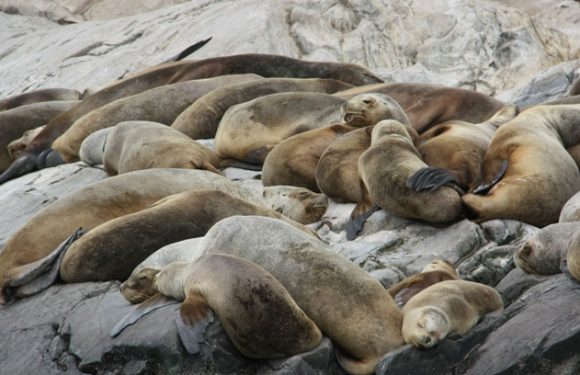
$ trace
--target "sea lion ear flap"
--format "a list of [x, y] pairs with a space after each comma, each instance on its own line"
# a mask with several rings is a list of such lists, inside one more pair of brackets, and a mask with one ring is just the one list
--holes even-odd
[[121, 333], [125, 328], [135, 323], [144, 316], [160, 308], [173, 304], [179, 303], [180, 302], [169, 298], [159, 293], [158, 293], [138, 305], [129, 313], [122, 318], [113, 328], [110, 333], [110, 337], [115, 337]]
[[497, 128], [507, 122], [515, 118], [520, 112], [519, 107], [515, 104], [510, 104], [505, 106], [498, 111], [489, 119], [485, 123], [489, 124]]
[[180, 61], [186, 57], [190, 55], [201, 48], [210, 41], [213, 37], [209, 37], [209, 38], [198, 42], [188, 47], [183, 50], [178, 54], [162, 62], [162, 63], [166, 63]]
[[210, 323], [214, 321], [213, 313], [205, 300], [201, 295], [191, 293], [187, 295], [180, 309], [180, 316], [177, 317], [176, 322], [177, 330], [182, 343], [188, 353], [195, 354], [200, 352], [200, 343], [204, 342], [203, 334]]
[[361, 180], [361, 191], [363, 192], [363, 196], [360, 202], [356, 205], [351, 214], [348, 221], [346, 229], [346, 234], [347, 240], [354, 240], [362, 229], [366, 221], [372, 214], [380, 209], [380, 208], [371, 201], [366, 187]]

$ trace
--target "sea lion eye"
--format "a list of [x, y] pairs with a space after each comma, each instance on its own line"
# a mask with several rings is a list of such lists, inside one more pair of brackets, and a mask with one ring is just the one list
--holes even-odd
[[373, 100], [371, 99], [364, 99], [363, 102], [364, 104], [369, 105], [373, 104]]

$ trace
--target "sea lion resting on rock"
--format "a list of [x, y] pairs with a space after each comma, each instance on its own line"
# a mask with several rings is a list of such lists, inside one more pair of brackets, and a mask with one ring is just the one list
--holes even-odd
[[119, 99], [95, 109], [75, 121], [70, 128], [53, 142], [52, 147], [68, 162], [78, 160], [78, 154], [82, 141], [89, 135], [97, 130], [114, 126], [119, 122], [135, 120], [151, 121], [170, 125], [179, 114], [199, 98], [215, 89], [237, 83], [249, 82], [262, 79], [261, 77], [253, 74], [247, 75], [231, 75], [191, 81], [181, 82], [154, 88], [135, 95]]
[[566, 267], [570, 276], [576, 281], [580, 283], [580, 232], [573, 235], [569, 243], [566, 256]]
[[388, 291], [398, 305], [400, 307], [404, 306], [412, 297], [431, 285], [442, 281], [449, 280], [459, 279], [459, 276], [456, 271], [455, 267], [451, 262], [441, 259], [436, 259], [423, 268], [420, 273], [415, 274], [390, 287]]
[[370, 276], [356, 265], [327, 247], [318, 240], [277, 219], [255, 216], [233, 217], [222, 220], [210, 229], [199, 247], [199, 251], [204, 254], [222, 254], [233, 255], [254, 262], [272, 274], [288, 291], [298, 305], [338, 347], [337, 356], [340, 364], [348, 372], [354, 374], [371, 374], [382, 355], [403, 344], [401, 333], [401, 315], [392, 298], [379, 282]]
[[[277, 144], [266, 158], [263, 166], [262, 181], [265, 186], [282, 185], [302, 186], [314, 191], [320, 191], [317, 185], [316, 172], [319, 160], [325, 149], [339, 137], [357, 128], [373, 125], [384, 119], [394, 119], [404, 123], [408, 123], [408, 119], [400, 106], [386, 95], [373, 93], [355, 96], [343, 104], [341, 108], [343, 123], [308, 131], [293, 136]], [[329, 165], [319, 173], [340, 173], [341, 168]]]
[[565, 149], [580, 143], [580, 129], [577, 125], [580, 120], [580, 105], [557, 105], [555, 106], [540, 106], [528, 109], [498, 129], [485, 155], [482, 167], [482, 185], [471, 194], [463, 195], [463, 201], [468, 211], [468, 217], [480, 221], [495, 219], [514, 219], [539, 227], [557, 222], [561, 210], [566, 201], [580, 190], [580, 174], [575, 162]]
[[251, 358], [276, 358], [289, 356], [314, 349], [321, 341], [322, 335], [315, 323], [302, 311], [282, 284], [263, 268], [247, 260], [229, 255], [214, 254], [204, 256], [194, 262], [184, 263], [173, 263], [165, 268], [158, 274], [156, 282], [158, 289], [163, 295], [183, 301], [180, 310], [181, 320], [178, 329], [182, 341], [189, 353], [199, 353], [199, 343], [203, 331], [199, 328], [211, 320], [211, 310], [215, 313], [222, 323], [224, 329], [236, 348], [244, 355]]
[[403, 319], [402, 332], [405, 342], [420, 348], [430, 348], [437, 344], [450, 333], [464, 334], [473, 327], [484, 314], [503, 309], [503, 302], [499, 293], [489, 286], [473, 282], [461, 280], [447, 280], [435, 284], [425, 289], [410, 299], [403, 308]]
[[580, 191], [571, 197], [564, 205], [560, 213], [559, 218], [559, 223], [569, 222], [580, 221]]
[[50, 88], [48, 89], [41, 89], [28, 92], [8, 97], [4, 99], [0, 100], [0, 111], [8, 110], [14, 108], [35, 103], [43, 102], [62, 101], [78, 101], [81, 97], [80, 93], [76, 90], [61, 88]]
[[[92, 140], [90, 135], [81, 146], [80, 155], [82, 160], [92, 165], [103, 164], [106, 172], [110, 175], [120, 174], [132, 171], [155, 168], [176, 168], [203, 169], [219, 174], [220, 161], [212, 150], [201, 144], [196, 142], [182, 133], [162, 124], [146, 121], [126, 121], [115, 125], [107, 134], [106, 138], [102, 138], [102, 133], [93, 133], [97, 139]], [[102, 154], [99, 161], [98, 153], [100, 149]]]
[[283, 186], [249, 189], [220, 175], [200, 170], [176, 169], [151, 169], [142, 171], [136, 171], [117, 176], [89, 185], [54, 202], [41, 210], [11, 237], [0, 254], [0, 303], [7, 303], [12, 295], [20, 296], [16, 287], [21, 285], [21, 281], [39, 273], [38, 266], [45, 266], [44, 258], [51, 254], [55, 248], [79, 227], [89, 230], [109, 220], [147, 208], [153, 203], [169, 195], [193, 189], [197, 190], [216, 189], [276, 211], [294, 220], [304, 223], [314, 222], [325, 212], [328, 202], [324, 195], [314, 193], [302, 188]]

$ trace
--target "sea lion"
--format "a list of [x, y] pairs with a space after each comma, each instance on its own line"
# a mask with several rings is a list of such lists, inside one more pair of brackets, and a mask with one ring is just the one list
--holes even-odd
[[430, 348], [437, 344], [450, 333], [456, 333], [463, 335], [478, 323], [480, 318], [485, 314], [503, 309], [503, 302], [501, 296], [494, 288], [478, 283], [462, 280], [447, 280], [435, 284], [425, 289], [410, 299], [403, 308], [403, 319], [402, 332], [405, 342], [420, 348]]
[[40, 89], [16, 95], [0, 100], [0, 111], [8, 110], [14, 108], [35, 103], [57, 101], [77, 101], [81, 98], [81, 94], [76, 90], [61, 88], [51, 88], [47, 89]]
[[10, 147], [11, 152], [8, 151], [9, 144], [22, 137], [25, 132], [43, 126], [53, 118], [61, 113], [65, 112], [77, 103], [77, 101], [51, 101], [49, 102], [41, 102], [23, 105], [12, 109], [8, 109], [0, 112], [0, 172], [5, 170], [12, 164], [14, 156], [18, 157], [18, 152], [22, 149], [30, 142], [29, 135], [20, 142], [14, 143]]
[[577, 77], [573, 82], [570, 87], [567, 93], [567, 95], [568, 97], [580, 95], [580, 77]]
[[553, 275], [561, 272], [560, 267], [562, 260], [565, 259], [571, 236], [571, 234], [577, 232], [580, 227], [579, 223], [571, 222], [573, 223], [558, 223], [549, 225], [539, 230], [522, 245], [514, 254], [514, 262], [518, 268], [527, 273], [543, 275]]
[[328, 202], [324, 195], [314, 193], [302, 188], [283, 186], [250, 189], [217, 174], [201, 170], [177, 169], [150, 169], [122, 174], [87, 186], [52, 203], [41, 210], [8, 239], [4, 248], [0, 254], [0, 303], [7, 303], [7, 297], [19, 279], [26, 277], [36, 265], [34, 263], [46, 257], [78, 227], [89, 230], [109, 220], [144, 209], [153, 203], [169, 195], [191, 190], [216, 189], [276, 211], [292, 219], [307, 224], [317, 220], [325, 213]]
[[216, 314], [233, 344], [244, 356], [252, 358], [275, 358], [286, 357], [314, 349], [321, 341], [322, 335], [315, 323], [302, 311], [282, 284], [263, 268], [247, 260], [229, 255], [214, 254], [204, 256], [194, 262], [186, 263], [173, 263], [162, 270], [156, 278], [157, 289], [164, 295], [183, 301], [180, 310], [181, 323], [178, 328], [183, 344], [190, 353], [199, 353], [200, 326], [211, 317], [210, 309]]
[[580, 221], [580, 191], [571, 197], [564, 205], [560, 213], [558, 222], [562, 223]]
[[394, 299], [398, 306], [401, 307], [405, 305], [413, 296], [430, 286], [441, 281], [459, 279], [455, 266], [449, 261], [441, 259], [436, 259], [423, 268], [420, 272], [409, 277], [390, 287], [388, 291]]
[[364, 93], [376, 92], [387, 95], [399, 103], [409, 118], [413, 127], [420, 133], [437, 124], [453, 120], [461, 120], [473, 123], [481, 123], [489, 118], [503, 107], [503, 103], [487, 95], [474, 91], [438, 85], [413, 83], [386, 83], [384, 84], [373, 84], [362, 86], [336, 93], [335, 95], [347, 98]]
[[[410, 189], [407, 185], [408, 178], [426, 165], [414, 145], [414, 136], [409, 132], [414, 132], [413, 128], [394, 120], [383, 120], [374, 126], [371, 136], [371, 146], [359, 157], [358, 168], [361, 179], [368, 190], [370, 200], [380, 207], [391, 213], [404, 218], [410, 218], [437, 224], [449, 223], [459, 220], [462, 216], [461, 196], [451, 185], [455, 182], [451, 181], [435, 190], [417, 192]], [[350, 221], [358, 224], [358, 213]]]
[[[343, 104], [341, 111], [343, 123], [308, 131], [293, 136], [277, 144], [266, 158], [262, 170], [262, 181], [265, 186], [282, 185], [302, 186], [314, 191], [320, 191], [317, 184], [316, 175], [318, 162], [325, 149], [338, 138], [349, 132], [358, 128], [373, 125], [381, 120], [389, 118], [408, 123], [408, 119], [400, 106], [393, 100], [382, 94], [362, 94], [352, 98]], [[326, 165], [319, 173], [341, 173], [342, 168]]]
[[309, 130], [329, 126], [340, 121], [340, 109], [345, 100], [328, 94], [305, 92], [289, 92], [263, 96], [247, 102], [230, 107], [223, 116], [215, 136], [216, 154], [223, 159], [233, 159], [252, 164], [261, 165], [272, 148], [283, 140], [291, 136]]
[[[99, 164], [103, 164], [106, 172], [110, 175], [120, 174], [132, 171], [154, 168], [179, 168], [202, 169], [221, 174], [218, 169], [220, 161], [211, 149], [195, 141], [178, 131], [162, 124], [146, 121], [128, 121], [119, 123], [112, 128], [104, 142], [104, 147], [102, 159]], [[82, 154], [90, 153], [86, 149], [92, 141], [87, 138], [88, 142]], [[94, 158], [96, 151], [91, 151], [93, 161], [100, 161]], [[102, 143], [97, 140], [93, 142], [98, 147]], [[99, 139], [102, 135], [96, 134]]]
[[135, 95], [119, 99], [91, 111], [73, 123], [71, 127], [53, 142], [52, 147], [68, 162], [78, 160], [78, 154], [82, 141], [94, 131], [113, 126], [122, 121], [136, 120], [149, 121], [170, 125], [179, 114], [199, 98], [215, 89], [237, 83], [249, 82], [261, 79], [258, 75], [248, 74], [250, 75], [230, 75], [192, 81], [180, 82], [151, 89]]
[[565, 149], [580, 142], [580, 129], [576, 126], [580, 118], [580, 105], [558, 105], [556, 106], [539, 106], [525, 110], [514, 119], [503, 125], [498, 129], [484, 157], [482, 168], [482, 184], [470, 194], [466, 194], [462, 198], [467, 210], [467, 216], [479, 222], [491, 219], [515, 219], [535, 226], [542, 227], [558, 221], [559, 214], [566, 201], [580, 189], [580, 175], [576, 163]]
[[60, 268], [60, 278], [64, 281], [70, 283], [93, 281], [124, 280], [128, 278], [135, 267], [155, 251], [168, 244], [191, 238], [203, 236], [215, 223], [224, 218], [235, 215], [263, 215], [289, 221], [293, 225], [309, 233], [307, 228], [286, 218], [273, 210], [265, 208], [218, 190], [191, 190], [171, 195], [156, 202], [147, 208], [109, 220], [95, 227], [74, 242], [65, 251]]
[[[501, 109], [490, 119], [478, 124], [456, 120], [450, 121], [437, 125], [419, 136], [417, 148], [428, 167], [419, 171], [411, 177], [409, 186], [416, 191], [438, 188], [445, 180], [445, 176], [449, 176], [455, 179], [464, 191], [472, 191], [481, 181], [481, 164], [486, 151], [497, 128], [508, 121], [512, 120], [518, 113], [517, 105], [510, 105]], [[428, 177], [429, 171], [441, 170], [442, 174], [432, 174]], [[424, 175], [428, 178], [420, 178]]]
[[568, 272], [572, 278], [578, 282], [580, 282], [580, 232], [573, 235], [569, 243], [567, 251], [566, 260], [566, 265]]
[[[332, 93], [352, 86], [340, 81], [314, 78], [310, 79], [271, 78], [255, 82], [234, 85], [213, 91], [198, 100], [180, 114], [175, 120], [171, 126], [194, 139], [214, 138], [221, 120], [228, 109], [237, 104], [243, 103], [267, 95], [286, 92], [309, 92]], [[335, 102], [344, 102], [339, 99]]]

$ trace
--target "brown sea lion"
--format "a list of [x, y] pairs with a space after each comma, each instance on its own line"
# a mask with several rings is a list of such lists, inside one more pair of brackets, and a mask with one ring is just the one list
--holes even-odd
[[[349, 132], [358, 128], [373, 125], [384, 119], [395, 119], [399, 121], [408, 123], [405, 113], [398, 104], [387, 96], [382, 94], [363, 94], [354, 97], [345, 102], [341, 109], [343, 123], [304, 132], [293, 136], [281, 142], [275, 146], [265, 159], [262, 171], [262, 181], [265, 186], [278, 185], [288, 185], [305, 187], [313, 191], [320, 191], [317, 185], [316, 176], [318, 162], [325, 149], [338, 138]], [[328, 166], [319, 173], [340, 173], [341, 169], [336, 166]]]
[[204, 256], [194, 262], [186, 263], [174, 263], [164, 268], [156, 278], [157, 289], [164, 295], [183, 301], [180, 309], [181, 323], [177, 326], [182, 342], [190, 354], [199, 352], [199, 340], [203, 331], [200, 326], [210, 319], [212, 311], [217, 315], [234, 346], [244, 355], [251, 358], [275, 358], [286, 357], [314, 349], [321, 341], [322, 335], [315, 323], [302, 311], [282, 284], [263, 268], [247, 260], [229, 255], [214, 254]]
[[436, 259], [422, 269], [421, 272], [408, 277], [396, 284], [390, 287], [388, 291], [398, 305], [400, 307], [404, 306], [412, 297], [428, 287], [436, 283], [447, 280], [455, 280], [459, 278], [454, 265], [450, 262], [442, 259]]
[[281, 78], [272, 78], [255, 82], [233, 85], [214, 91], [204, 96], [181, 113], [175, 120], [171, 126], [194, 139], [211, 138], [215, 137], [222, 118], [228, 109], [237, 104], [243, 103], [264, 96], [278, 93], [291, 92], [309, 92], [332, 93], [352, 86], [340, 81], [325, 79], [303, 79]]
[[150, 121], [170, 125], [180, 113], [199, 98], [215, 89], [237, 83], [249, 82], [261, 79], [258, 75], [248, 74], [250, 75], [230, 75], [176, 83], [155, 88], [138, 94], [113, 101], [90, 112], [74, 122], [68, 130], [53, 142], [52, 146], [67, 162], [78, 160], [78, 154], [82, 141], [89, 135], [97, 130], [113, 126], [120, 122], [133, 120]]
[[329, 126], [340, 121], [340, 109], [345, 100], [328, 94], [308, 92], [289, 92], [263, 96], [250, 101], [233, 106], [224, 115], [215, 136], [216, 154], [223, 159], [232, 159], [251, 164], [262, 165], [267, 155], [277, 144], [293, 135], [317, 128]]
[[496, 290], [486, 285], [463, 280], [447, 280], [435, 284], [425, 289], [409, 300], [403, 309], [403, 320], [402, 331], [405, 342], [420, 348], [430, 348], [437, 344], [450, 333], [456, 333], [463, 335], [478, 323], [480, 318], [487, 313], [503, 310], [503, 300]]
[[384, 84], [374, 84], [358, 87], [337, 93], [335, 95], [347, 98], [364, 93], [376, 92], [387, 95], [399, 103], [409, 118], [413, 127], [420, 133], [437, 124], [452, 120], [461, 120], [473, 123], [481, 123], [489, 118], [503, 107], [503, 103], [487, 95], [474, 91], [438, 85], [411, 83], [386, 83]]
[[42, 102], [61, 101], [76, 101], [80, 99], [81, 95], [77, 90], [74, 90], [62, 88], [50, 88], [48, 89], [40, 89], [16, 95], [0, 100], [0, 111], [2, 111], [30, 104]]
[[484, 157], [482, 168], [482, 185], [471, 194], [463, 195], [463, 201], [467, 208], [467, 216], [480, 222], [496, 218], [517, 220], [540, 227], [557, 222], [561, 210], [566, 201], [580, 189], [580, 174], [576, 164], [566, 149], [580, 142], [580, 129], [577, 125], [580, 120], [580, 105], [559, 105], [555, 106], [539, 106], [525, 110], [513, 120], [501, 126], [497, 131]]
[[[219, 160], [213, 151], [207, 147], [195, 141], [178, 131], [162, 124], [146, 121], [128, 121], [119, 123], [113, 127], [104, 140], [104, 146], [95, 141], [93, 147], [103, 147], [101, 160], [92, 156], [85, 160], [82, 156], [87, 154], [95, 155], [98, 150], [87, 150], [93, 144], [89, 136], [81, 146], [81, 160], [95, 164], [103, 164], [106, 172], [110, 175], [120, 174], [132, 171], [155, 168], [178, 168], [203, 169], [219, 174]], [[101, 134], [93, 133], [99, 138]]]

